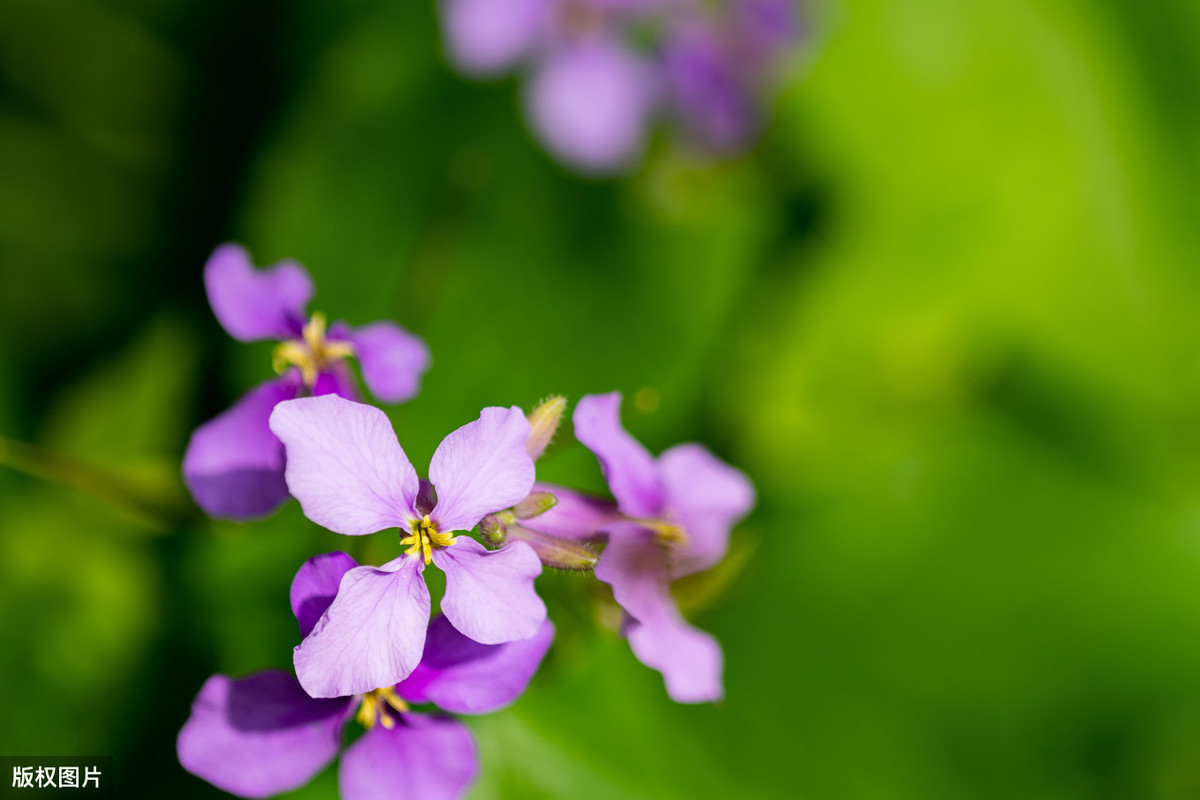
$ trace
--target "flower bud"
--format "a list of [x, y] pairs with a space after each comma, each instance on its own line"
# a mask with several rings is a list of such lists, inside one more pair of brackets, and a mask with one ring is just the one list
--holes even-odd
[[514, 525], [507, 527], [508, 539], [526, 542], [532, 548], [544, 565], [560, 569], [579, 571], [592, 571], [599, 557], [591, 548], [582, 543]]
[[490, 514], [481, 519], [478, 524], [482, 538], [486, 544], [495, 547], [501, 546], [506, 543], [508, 529], [506, 524], [495, 514]]
[[565, 397], [558, 395], [553, 395], [540, 403], [527, 417], [530, 426], [530, 430], [527, 440], [527, 451], [531, 458], [535, 460], [539, 458], [553, 438], [558, 428], [567, 404]]
[[548, 511], [556, 505], [557, 499], [553, 493], [542, 491], [534, 491], [512, 508], [513, 515], [518, 519], [528, 519], [536, 517]]

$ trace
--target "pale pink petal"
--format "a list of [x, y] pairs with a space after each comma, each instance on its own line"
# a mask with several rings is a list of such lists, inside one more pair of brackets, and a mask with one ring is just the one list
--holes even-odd
[[623, 513], [639, 517], [654, 517], [661, 511], [664, 498], [654, 459], [646, 449], [623, 428], [620, 419], [621, 393], [613, 392], [605, 395], [586, 395], [578, 401], [573, 417], [576, 438], [597, 456], [609, 486]]
[[660, 456], [658, 465], [664, 488], [664, 509], [668, 517], [674, 516], [682, 526], [688, 538], [688, 544], [678, 555], [672, 567], [672, 573], [676, 577], [712, 567], [723, 558], [727, 550], [731, 528], [754, 507], [755, 497], [753, 486], [743, 473], [717, 458], [704, 446], [697, 444], [682, 444], [669, 449]]
[[210, 304], [218, 320], [228, 333], [237, 340], [280, 339], [298, 336], [305, 319], [305, 308], [313, 293], [313, 286], [310, 278], [302, 266], [293, 262], [283, 262], [261, 271], [255, 270], [246, 251], [236, 244], [226, 244], [219, 247], [209, 259], [204, 268], [204, 280]]
[[314, 697], [339, 697], [362, 693], [393, 685], [411, 673], [420, 661], [430, 612], [430, 598], [422, 576], [423, 562], [416, 556], [402, 556], [381, 567], [358, 567], [347, 572], [342, 579], [336, 597], [309, 634], [293, 653], [296, 674], [306, 691]]
[[596, 577], [613, 588], [614, 597], [630, 617], [625, 632], [634, 653], [640, 661], [663, 674], [668, 695], [678, 703], [715, 702], [723, 697], [723, 656], [720, 646], [712, 636], [691, 626], [682, 616], [671, 594], [666, 571], [666, 553], [647, 531], [637, 535], [626, 535], [626, 531], [615, 528], [595, 570]]
[[474, 75], [493, 75], [508, 69], [532, 50], [545, 31], [550, 16], [553, 0], [445, 0], [441, 4], [442, 27], [449, 58], [462, 72]]
[[424, 340], [390, 321], [381, 321], [353, 329], [340, 325], [331, 330], [330, 338], [334, 340], [336, 335], [353, 344], [365, 383], [377, 400], [387, 403], [398, 403], [408, 400], [417, 394], [423, 374], [428, 370], [431, 360], [429, 350]]
[[563, 47], [545, 55], [528, 85], [526, 104], [533, 128], [548, 150], [568, 164], [585, 173], [613, 173], [629, 167], [642, 152], [648, 124], [658, 96], [658, 78], [654, 69], [642, 58], [615, 41], [590, 39]]
[[287, 452], [286, 477], [289, 490], [300, 502], [306, 517], [334, 532], [351, 535], [369, 534], [390, 527], [405, 527], [416, 515], [414, 504], [418, 489], [418, 477], [398, 442], [387, 416], [378, 408], [356, 403], [331, 394], [280, 403], [270, 417], [270, 428], [284, 444]]
[[537, 634], [546, 617], [546, 607], [534, 589], [534, 580], [541, 572], [541, 562], [531, 548], [522, 542], [514, 542], [497, 551], [488, 551], [477, 542], [461, 535], [455, 545], [433, 551], [433, 560], [446, 574], [446, 589], [440, 607], [454, 627], [470, 638], [483, 644], [497, 644], [531, 638]]
[[343, 754], [339, 770], [339, 793], [342, 800], [455, 800], [464, 796], [478, 772], [478, 758], [473, 740], [465, 726], [452, 719], [415, 714], [403, 714], [392, 730], [378, 724], [368, 731]]
[[429, 478], [437, 492], [437, 502], [432, 516], [441, 531], [471, 530], [485, 514], [505, 509], [521, 501], [529, 492], [535, 479], [535, 466], [525, 447], [529, 424], [522, 410], [515, 406], [508, 409], [493, 407], [483, 409], [478, 420], [461, 427], [447, 436], [438, 447], [431, 460]]

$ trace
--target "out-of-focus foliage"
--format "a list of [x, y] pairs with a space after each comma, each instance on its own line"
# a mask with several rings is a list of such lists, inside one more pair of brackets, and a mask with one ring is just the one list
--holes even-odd
[[[782, 94], [766, 136], [747, 158], [707, 165], [657, 146], [640, 172], [618, 183], [577, 180], [538, 150], [521, 123], [516, 83], [464, 83], [443, 63], [432, 6], [401, 2], [169, 3], [152, 0], [8, 0], [0, 12], [0, 450], [0, 490], [0, 679], [5, 687], [0, 753], [116, 755], [121, 796], [218, 797], [176, 765], [172, 741], [206, 675], [288, 665], [296, 634], [285, 594], [295, 568], [312, 553], [341, 548], [380, 562], [397, 552], [390, 534], [352, 540], [316, 528], [292, 504], [261, 524], [212, 523], [188, 506], [176, 469], [188, 432], [270, 371], [269, 348], [229, 342], [206, 309], [199, 269], [216, 243], [236, 238], [262, 263], [296, 257], [315, 275], [318, 308], [356, 324], [389, 315], [429, 340], [435, 362], [419, 398], [390, 412], [415, 463], [484, 405], [532, 404], [547, 394], [624, 390], [627, 427], [654, 450], [698, 439], [753, 476], [761, 503], [737, 536], [751, 556], [720, 597], [704, 597], [694, 619], [726, 645], [728, 698], [720, 706], [677, 707], [616, 636], [599, 624], [594, 586], [575, 574], [541, 578], [561, 637], [530, 692], [510, 711], [473, 721], [484, 761], [477, 797], [1194, 798], [1200, 791], [1200, 208], [1200, 6], [1187, 2], [849, 0], [814, 10], [814, 44]], [[595, 461], [564, 434], [539, 465], [543, 478], [602, 488]], [[296, 797], [331, 797], [336, 785], [330, 771]]]

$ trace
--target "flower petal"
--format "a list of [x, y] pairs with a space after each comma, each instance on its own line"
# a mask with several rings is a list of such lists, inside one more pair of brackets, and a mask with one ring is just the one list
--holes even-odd
[[727, 550], [731, 528], [754, 507], [755, 497], [754, 487], [743, 473], [717, 458], [704, 446], [697, 444], [682, 444], [669, 449], [660, 456], [658, 464], [663, 483], [667, 513], [675, 512], [688, 538], [688, 544], [672, 566], [672, 574], [677, 577], [712, 567], [723, 558]]
[[498, 644], [532, 638], [537, 634], [546, 618], [546, 607], [534, 589], [534, 580], [541, 572], [541, 562], [531, 548], [522, 542], [514, 542], [498, 551], [488, 551], [472, 539], [460, 535], [455, 545], [433, 551], [433, 561], [446, 573], [446, 588], [440, 607], [454, 627], [470, 638], [483, 644]]
[[415, 515], [414, 503], [418, 489], [418, 477], [399, 444], [387, 416], [377, 408], [349, 401], [333, 394], [282, 402], [270, 416], [270, 427], [287, 449], [286, 483], [309, 519], [335, 532], [350, 535], [363, 535], [391, 527], [406, 527]]
[[295, 397], [301, 386], [292, 375], [260, 384], [244, 395], [225, 412], [196, 429], [189, 442], [183, 461], [183, 478], [197, 504], [212, 517], [242, 520], [260, 517], [270, 513], [290, 496], [284, 478], [284, 447], [268, 426], [269, 417], [277, 404]]
[[551, 509], [536, 516], [521, 520], [521, 526], [543, 533], [570, 539], [587, 541], [601, 539], [606, 526], [620, 519], [615, 504], [609, 501], [589, 496], [558, 485], [537, 482], [532, 489], [536, 492], [548, 492], [555, 497], [556, 503]]
[[532, 124], [542, 142], [554, 155], [584, 172], [609, 173], [627, 167], [643, 149], [646, 128], [658, 94], [656, 73], [640, 58], [616, 43], [594, 39], [562, 48], [546, 57], [528, 85], [526, 104]]
[[433, 703], [445, 711], [463, 714], [481, 714], [496, 711], [514, 702], [524, 691], [540, 665], [554, 638], [554, 627], [548, 620], [543, 622], [536, 635], [530, 639], [497, 645], [480, 644], [459, 632], [445, 616], [438, 615], [429, 627], [422, 661], [413, 673], [396, 688], [400, 696], [411, 703]]
[[[342, 338], [352, 343], [362, 371], [363, 378], [371, 392], [378, 400], [389, 403], [400, 403], [416, 395], [419, 390], [421, 378], [430, 365], [430, 353], [425, 341], [391, 321], [381, 321], [353, 329], [339, 325], [331, 333], [330, 339]], [[345, 335], [337, 337], [343, 330]]]
[[312, 396], [319, 396], [327, 394], [335, 394], [348, 400], [359, 402], [360, 399], [354, 376], [344, 361], [337, 361], [318, 373], [312, 391]]
[[178, 759], [184, 768], [219, 788], [244, 797], [258, 798], [271, 796], [303, 786], [337, 755], [341, 741], [341, 728], [350, 705], [348, 699], [321, 700], [308, 697], [293, 676], [283, 671], [266, 671], [235, 680], [223, 675], [210, 676], [194, 701], [190, 716], [177, 738]]
[[625, 535], [625, 531], [613, 529], [609, 543], [595, 569], [596, 577], [613, 587], [614, 597], [631, 618], [625, 632], [636, 657], [644, 664], [660, 672], [664, 678], [668, 695], [677, 702], [690, 703], [717, 701], [723, 696], [722, 676], [723, 658], [720, 646], [712, 636], [693, 627], [684, 620], [670, 592], [666, 569], [664, 548], [656, 543], [647, 532], [639, 531], [639, 535]]
[[291, 606], [299, 625], [301, 638], [307, 637], [336, 596], [342, 577], [349, 571], [359, 565], [348, 554], [339, 551], [317, 555], [305, 562], [295, 576], [290, 589]]
[[336, 597], [305, 639], [294, 651], [296, 674], [305, 690], [314, 697], [336, 697], [353, 695], [396, 684], [415, 668], [421, 657], [430, 610], [430, 598], [422, 576], [423, 563], [419, 557], [403, 556], [381, 567], [362, 566], [352, 569], [343, 576]]
[[463, 797], [478, 773], [478, 757], [472, 737], [466, 727], [452, 719], [415, 714], [401, 714], [399, 724], [390, 730], [377, 724], [343, 753], [339, 774], [339, 794], [342, 800], [454, 800]]
[[544, 32], [548, 23], [551, 9], [549, 0], [447, 0], [441, 4], [441, 18], [448, 58], [464, 73], [481, 76], [498, 74], [509, 68], [530, 52]]
[[648, 517], [657, 515], [662, 509], [663, 493], [656, 465], [650, 453], [622, 427], [620, 420], [621, 393], [613, 392], [602, 395], [586, 395], [578, 402], [573, 417], [576, 438], [598, 458], [610, 489], [615, 497], [622, 512], [631, 516]]
[[262, 271], [255, 270], [246, 250], [235, 244], [226, 244], [217, 248], [204, 267], [204, 280], [210, 304], [219, 322], [232, 337], [241, 341], [265, 339], [281, 339], [299, 336], [305, 318], [305, 308], [313, 294], [312, 281], [304, 268], [295, 262], [282, 262]]
[[437, 492], [437, 502], [432, 516], [441, 531], [471, 530], [485, 514], [505, 509], [521, 501], [529, 492], [535, 477], [535, 466], [524, 445], [530, 428], [522, 410], [515, 406], [508, 409], [493, 407], [483, 409], [478, 420], [464, 425], [444, 438], [431, 459], [429, 478]]
[[678, 29], [665, 45], [663, 61], [669, 98], [672, 107], [683, 123], [690, 138], [705, 148], [718, 152], [730, 152], [746, 145], [759, 123], [759, 114], [744, 77], [739, 72], [735, 54], [729, 51], [720, 33], [695, 26]]

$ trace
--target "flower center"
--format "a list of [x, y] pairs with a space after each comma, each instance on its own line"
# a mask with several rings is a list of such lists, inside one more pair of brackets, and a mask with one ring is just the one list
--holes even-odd
[[649, 518], [625, 517], [631, 521], [637, 523], [652, 532], [656, 542], [666, 546], [686, 547], [690, 540], [683, 527], [667, 518]]
[[445, 533], [440, 533], [435, 522], [431, 521], [430, 517], [427, 513], [422, 519], [413, 521], [411, 535], [400, 539], [400, 545], [409, 545], [407, 555], [418, 554], [423, 556], [426, 566], [431, 562], [433, 547], [447, 547], [456, 543], [456, 537]]
[[370, 730], [377, 722], [390, 731], [395, 725], [395, 720], [389, 710], [398, 713], [405, 713], [409, 711], [409, 707], [396, 693], [393, 687], [387, 687], [374, 690], [363, 695], [362, 702], [356, 716], [356, 720], [366, 729]]
[[293, 366], [299, 368], [307, 387], [311, 389], [315, 384], [318, 374], [330, 364], [354, 354], [354, 346], [348, 341], [326, 341], [326, 319], [324, 314], [318, 311], [313, 314], [308, 323], [303, 326], [301, 338], [288, 340], [278, 343], [273, 352], [273, 365], [276, 372], [281, 373]]

